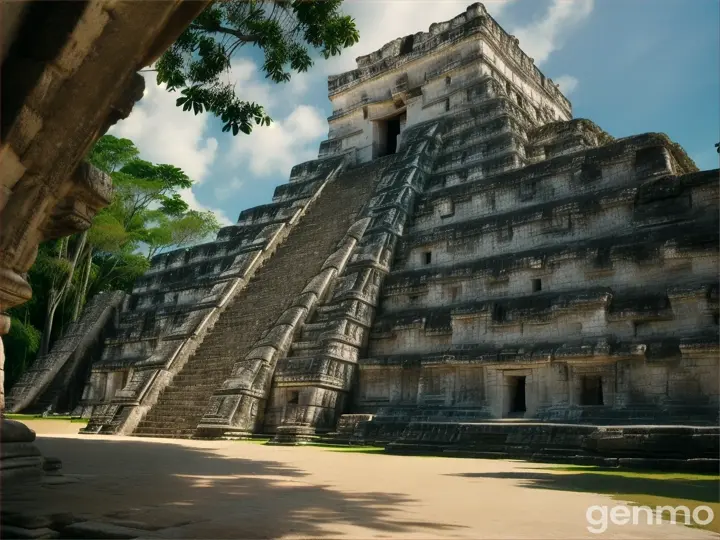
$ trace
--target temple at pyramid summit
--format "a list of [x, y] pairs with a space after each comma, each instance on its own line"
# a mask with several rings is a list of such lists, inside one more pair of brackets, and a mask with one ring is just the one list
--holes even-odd
[[269, 434], [277, 444], [324, 439], [378, 441], [400, 448], [427, 446], [490, 449], [499, 436], [502, 448], [535, 444], [544, 427], [555, 426], [544, 447], [601, 448], [600, 426], [612, 426], [631, 445], [653, 425], [668, 453], [692, 436], [714, 433], [710, 446], [684, 447], [684, 456], [717, 458], [719, 349], [718, 344], [718, 170], [700, 172], [682, 148], [663, 134], [647, 133], [616, 140], [590, 120], [574, 119], [570, 102], [479, 3], [455, 18], [391, 42], [357, 61], [357, 68], [327, 80], [333, 112], [317, 159], [296, 166], [268, 204], [241, 211], [237, 223], [222, 229], [213, 242], [158, 255], [130, 294], [115, 292], [96, 297], [51, 352], [38, 360], [7, 396], [7, 411], [59, 411], [90, 418], [84, 433], [169, 437], [230, 438]]

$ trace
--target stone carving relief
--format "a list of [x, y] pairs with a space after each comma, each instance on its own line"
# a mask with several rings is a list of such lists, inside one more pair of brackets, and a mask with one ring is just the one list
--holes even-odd
[[[35, 2], [25, 10], [13, 10], [13, 16], [5, 22], [8, 39], [3, 41], [2, 88], [3, 113], [0, 152], [0, 336], [8, 333], [10, 322], [6, 310], [29, 300], [32, 292], [25, 275], [33, 263], [41, 242], [86, 230], [97, 212], [111, 201], [111, 183], [109, 177], [81, 160], [96, 139], [117, 121], [127, 116], [135, 103], [142, 95], [143, 81], [137, 70], [156, 59], [164, 50], [206, 6], [207, 2], [184, 3], [177, 0], [140, 4], [133, 2], [92, 1], [63, 5]], [[31, 442], [35, 435], [21, 424], [11, 430], [3, 418], [3, 450], [14, 442]], [[4, 352], [0, 343], [0, 392], [2, 387]], [[53, 17], [58, 9], [65, 10], [66, 17]], [[8, 459], [2, 458], [0, 468], [10, 467]], [[43, 27], [49, 20], [54, 27], [52, 32]], [[0, 410], [5, 409], [3, 392], [0, 396]], [[37, 40], [37, 35], [48, 35], [48, 40]], [[23, 472], [27, 467], [17, 467], [14, 472]]]

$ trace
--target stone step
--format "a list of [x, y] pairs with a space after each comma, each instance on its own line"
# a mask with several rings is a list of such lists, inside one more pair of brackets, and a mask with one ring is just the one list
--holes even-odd
[[221, 370], [211, 369], [206, 371], [200, 371], [193, 373], [183, 374], [175, 377], [171, 383], [173, 388], [186, 387], [195, 387], [199, 388], [206, 387], [214, 387], [223, 382], [230, 376], [231, 372], [229, 369]]
[[179, 430], [172, 428], [156, 428], [149, 430], [139, 427], [133, 434], [134, 436], [149, 437], [176, 438], [191, 438], [194, 434], [194, 430], [187, 429], [183, 430]]
[[[195, 376], [183, 373], [175, 377], [167, 388], [168, 390], [172, 388], [174, 392], [177, 388], [189, 388], [193, 387], [199, 389], [214, 386], [217, 382], [225, 379], [229, 373], [220, 377], [207, 377], [205, 372], [200, 372]], [[197, 375], [202, 375], [202, 379], [198, 379]]]
[[[198, 365], [194, 365], [189, 369], [187, 371], [183, 370], [182, 375], [189, 373], [203, 372], [207, 370], [217, 369], [227, 369], [227, 365], [220, 359], [207, 361], [203, 366]], [[230, 353], [232, 351], [226, 351], [226, 353]]]
[[308, 355], [308, 351], [313, 350], [319, 350], [321, 344], [317, 341], [312, 340], [306, 341], [297, 341], [292, 343], [291, 350], [298, 355]]
[[167, 393], [167, 392], [163, 394], [163, 402], [174, 405], [181, 404], [187, 404], [191, 403], [196, 404], [200, 403], [201, 400], [205, 393], [191, 393], [187, 392]]
[[173, 379], [180, 377], [190, 374], [207, 373], [214, 373], [221, 374], [230, 370], [229, 366], [223, 365], [219, 362], [214, 361], [203, 367], [195, 366], [193, 368], [186, 371], [184, 370]]
[[143, 420], [142, 428], [168, 428], [179, 429], [175, 427], [178, 422], [194, 418], [195, 416], [185, 417], [181, 411], [176, 415], [169, 415], [165, 417], [154, 417]]
[[[202, 374], [204, 378], [210, 375], [214, 378], [227, 376], [232, 370], [227, 366], [213, 366], [211, 365], [204, 369], [195, 369], [184, 372], [184, 371], [174, 377], [172, 382], [181, 381], [187, 378], [192, 378]], [[196, 384], [211, 384], [203, 379], [198, 380], [196, 377], [194, 380]]]
[[210, 387], [203, 390], [199, 390], [195, 392], [182, 391], [172, 392], [166, 392], [162, 394], [162, 401], [173, 405], [180, 404], [198, 404], [206, 396], [208, 391], [214, 391], [216, 387]]
[[373, 189], [373, 182], [355, 171], [353, 176], [344, 175], [327, 185], [321, 197], [315, 201], [275, 253], [256, 273], [244, 290], [240, 291], [223, 313], [180, 373], [175, 376], [171, 385], [161, 395], [157, 403], [136, 429], [136, 433], [144, 435], [171, 436], [174, 429], [186, 434], [193, 432], [206, 410], [211, 396], [231, 374], [233, 364], [242, 358], [269, 329], [311, 279], [318, 274], [327, 257], [333, 253], [355, 219], [355, 214], [369, 198]]
[[208, 404], [207, 394], [203, 394], [190, 397], [190, 396], [186, 399], [171, 398], [166, 400], [164, 396], [162, 398], [162, 405], [153, 409], [160, 410], [166, 408], [169, 410], [184, 408], [182, 409], [194, 407], [205, 406]]
[[303, 326], [303, 335], [308, 334], [321, 332], [326, 330], [326, 325], [322, 322], [316, 322], [314, 319], [312, 323], [308, 323]]
[[178, 417], [187, 415], [187, 416], [192, 417], [199, 408], [205, 409], [208, 405], [208, 400], [203, 400], [203, 402], [183, 404], [184, 405], [174, 404], [171, 406], [164, 406], [157, 408], [155, 408], [145, 417], [149, 419], [162, 416], [176, 416]]

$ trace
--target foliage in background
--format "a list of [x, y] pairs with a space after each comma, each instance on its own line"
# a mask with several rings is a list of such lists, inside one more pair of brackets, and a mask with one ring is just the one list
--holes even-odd
[[253, 124], [269, 125], [271, 120], [261, 105], [243, 100], [237, 94], [234, 86], [227, 78], [233, 57], [245, 45], [259, 48], [264, 54], [263, 73], [275, 83], [289, 82], [292, 72], [306, 72], [312, 65], [311, 50], [316, 50], [325, 58], [338, 55], [346, 48], [358, 42], [359, 34], [353, 19], [340, 11], [343, 0], [308, 1], [266, 0], [217, 0], [196, 18], [170, 49], [164, 53], [156, 65], [158, 83], [166, 83], [169, 91], [181, 90], [176, 105], [196, 114], [207, 111], [220, 118], [224, 124], [223, 131], [232, 131], [233, 135], [252, 132]]
[[82, 233], [40, 244], [36, 261], [28, 273], [28, 279], [33, 289], [33, 296], [30, 302], [12, 309], [12, 330], [4, 340], [6, 351], [5, 386], [8, 390], [34, 360], [36, 356], [46, 354], [70, 323], [78, 318], [88, 298], [102, 291], [111, 290], [131, 290], [135, 280], [149, 268], [149, 259], [160, 251], [192, 245], [207, 239], [220, 228], [214, 213], [191, 210], [181, 198], [180, 190], [191, 188], [192, 180], [180, 169], [170, 164], [155, 164], [139, 159], [139, 151], [131, 141], [106, 135], [97, 142], [86, 159], [112, 177], [114, 189], [111, 204], [96, 216], [90, 229]]
[[7, 335], [3, 337], [3, 342], [7, 359], [13, 359], [5, 364], [5, 379], [14, 381], [18, 379], [23, 372], [28, 368], [40, 346], [41, 334], [34, 326], [30, 325], [15, 317], [11, 317], [11, 326], [10, 331]]
[[[91, 228], [83, 233], [40, 245], [36, 262], [27, 275], [34, 292], [31, 301], [10, 311], [13, 327], [4, 340], [6, 351], [5, 389], [9, 389], [37, 355], [46, 353], [71, 322], [78, 318], [87, 299], [98, 292], [116, 289], [130, 291], [136, 278], [147, 270], [150, 257], [161, 251], [200, 242], [219, 229], [219, 225], [213, 213], [190, 210], [178, 191], [191, 187], [192, 182], [182, 170], [167, 164], [155, 164], [139, 159], [139, 151], [130, 140], [105, 135], [96, 144], [87, 159], [94, 165], [112, 176], [115, 194], [110, 206], [97, 215]], [[360, 39], [354, 20], [340, 11], [342, 0], [311, 1], [307, 0], [216, 0], [195, 20], [155, 65], [158, 83], [165, 83], [169, 91], [180, 91], [176, 105], [196, 114], [206, 111], [223, 120], [223, 132], [250, 133], [254, 125], [269, 125], [271, 120], [261, 105], [243, 100], [229, 80], [231, 60], [246, 44], [264, 53], [263, 72], [275, 83], [288, 82], [292, 73], [306, 72], [313, 64], [311, 53], [315, 50], [325, 58], [336, 56]]]

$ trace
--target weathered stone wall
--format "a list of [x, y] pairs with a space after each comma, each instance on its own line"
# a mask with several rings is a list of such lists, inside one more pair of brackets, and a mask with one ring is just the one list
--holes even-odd
[[[407, 418], [499, 418], [511, 415], [568, 421], [708, 423], [716, 420], [718, 403], [717, 379], [718, 259], [718, 202], [717, 171], [685, 174], [673, 147], [663, 137], [647, 134], [533, 165], [514, 172], [449, 185], [430, 177], [429, 190], [420, 198], [413, 225], [402, 239], [396, 263], [384, 283], [381, 304], [371, 335], [368, 359], [361, 360], [355, 411]], [[525, 388], [522, 411], [513, 411], [513, 395], [520, 377]], [[582, 392], [589, 379], [603, 388], [591, 399]]]
[[[568, 422], [708, 424], [718, 421], [718, 375], [718, 171], [699, 172], [682, 149], [662, 134], [646, 134], [615, 140], [591, 121], [572, 118], [570, 103], [477, 3], [460, 16], [389, 44], [358, 61], [358, 68], [328, 80], [333, 109], [328, 140], [320, 144], [320, 159], [295, 168], [289, 183], [276, 189], [274, 203], [243, 211], [236, 226], [221, 231], [216, 242], [157, 257], [150, 272], [138, 281], [117, 337], [109, 341], [87, 388], [86, 403], [95, 408], [88, 432], [130, 432], [151, 409], [137, 433], [190, 436], [244, 436], [259, 430], [276, 433], [276, 442], [299, 442], [340, 425], [348, 434], [366, 430], [387, 441], [408, 431], [425, 437], [419, 424], [517, 417]], [[348, 168], [331, 183], [333, 197], [316, 196], [341, 164]], [[261, 260], [268, 260], [255, 288], [243, 288]], [[230, 302], [242, 288], [248, 302]], [[431, 428], [443, 438], [456, 428]], [[330, 225], [321, 233], [314, 230], [319, 219]], [[282, 252], [272, 253], [291, 230]], [[236, 327], [246, 328], [246, 335], [230, 335]]]
[[[720, 429], [716, 426], [603, 426], [542, 423], [511, 423], [413, 422], [385, 448], [391, 452], [402, 454], [425, 453], [464, 457], [499, 458], [517, 458], [543, 462], [560, 462], [611, 467], [657, 469], [665, 471], [675, 469], [718, 474], [717, 454], [720, 449]], [[367, 441], [385, 437], [392, 432], [392, 425], [369, 423], [362, 424], [353, 434], [354, 438]]]
[[[717, 378], [718, 200], [717, 171], [699, 173], [684, 151], [662, 134], [647, 134], [616, 140], [589, 120], [571, 120], [570, 105], [517, 47], [517, 42], [496, 26], [481, 5], [473, 5], [463, 14], [424, 33], [395, 40], [373, 54], [358, 59], [358, 69], [329, 79], [333, 111], [329, 140], [321, 145], [321, 155], [356, 148], [359, 162], [381, 156], [384, 121], [403, 112], [403, 142], [415, 124], [441, 117], [445, 120], [442, 140], [416, 202], [411, 224], [398, 240], [391, 273], [382, 279], [382, 291], [365, 358], [361, 357], [353, 412], [421, 419], [436, 417], [498, 418], [510, 415], [570, 420], [671, 421], [709, 422], [717, 416], [718, 390], [699, 381]], [[515, 403], [519, 384], [523, 400]]]
[[[56, 406], [73, 401], [73, 397], [65, 394], [73, 390], [71, 382], [79, 376], [84, 381], [84, 372], [88, 371], [103, 335], [113, 323], [117, 311], [125, 297], [125, 293], [118, 291], [98, 293], [86, 306], [81, 317], [76, 321], [70, 324], [65, 333], [53, 346], [52, 350], [45, 356], [37, 358], [31, 367], [26, 371], [12, 388], [6, 400], [6, 409], [11, 412], [20, 412], [28, 408], [41, 412], [48, 408], [56, 412]], [[59, 412], [71, 412], [67, 409]]]
[[278, 187], [273, 203], [242, 212], [236, 225], [223, 228], [214, 242], [161, 254], [153, 258], [150, 270], [136, 282], [129, 302], [121, 315], [118, 331], [106, 341], [102, 359], [95, 364], [83, 397], [83, 415], [92, 417], [85, 432], [131, 433], [157, 401], [162, 391], [182, 369], [236, 295], [243, 289], [259, 267], [269, 258], [283, 241], [322, 188], [340, 169], [344, 161], [343, 156], [296, 166], [292, 172], [290, 185]]
[[347, 266], [339, 269], [339, 277], [331, 287], [328, 300], [320, 305], [314, 318], [304, 325], [299, 336], [291, 347], [291, 354], [278, 366], [263, 428], [264, 432], [276, 432], [276, 442], [296, 442], [304, 437], [333, 430], [339, 415], [345, 410], [355, 379], [355, 369], [361, 350], [365, 347], [379, 296], [380, 284], [390, 268], [398, 238], [402, 235], [416, 195], [421, 191], [440, 140], [442, 129], [437, 121], [405, 129], [404, 145], [397, 154], [376, 160], [355, 172], [374, 183], [374, 195], [364, 210], [365, 229], [357, 245], [349, 252]]
[[[529, 127], [559, 120], [568, 120], [572, 117], [570, 104], [554, 83], [539, 72], [531, 60], [522, 53], [513, 37], [508, 35], [495, 23], [481, 4], [474, 4], [463, 14], [450, 21], [433, 25], [428, 33], [420, 33], [393, 41], [379, 51], [358, 59], [358, 69], [329, 78], [330, 99], [333, 103], [333, 113], [329, 119], [330, 129], [328, 140], [321, 145], [321, 156], [356, 148], [359, 162], [365, 162], [381, 155], [380, 131], [383, 125], [378, 122], [403, 112], [407, 115], [406, 128], [442, 116], [447, 112], [460, 110], [470, 105], [501, 96], [509, 98], [506, 103], [488, 103], [486, 112], [475, 111], [474, 117], [495, 114], [494, 108], [499, 106], [516, 109], [520, 122]], [[510, 145], [522, 146], [521, 141], [510, 141]], [[539, 158], [542, 152], [534, 152], [533, 156]], [[490, 156], [499, 150], [487, 150]]]
[[[0, 6], [3, 30], [1, 87], [0, 150], [0, 336], [9, 332], [10, 319], [5, 310], [28, 301], [32, 292], [25, 276], [35, 259], [39, 242], [73, 234], [87, 229], [98, 210], [109, 203], [111, 192], [110, 178], [80, 161], [98, 137], [119, 119], [127, 117], [134, 103], [142, 96], [143, 80], [136, 71], [152, 63], [206, 6], [208, 1], [186, 2], [171, 0], [141, 4], [133, 1], [90, 0], [67, 2], [17, 2]], [[0, 464], [3, 479], [39, 477], [43, 468], [53, 470], [60, 466], [57, 460], [44, 459], [33, 444], [34, 433], [22, 424], [3, 419]], [[4, 408], [3, 373], [4, 351], [0, 342], [0, 413]]]

